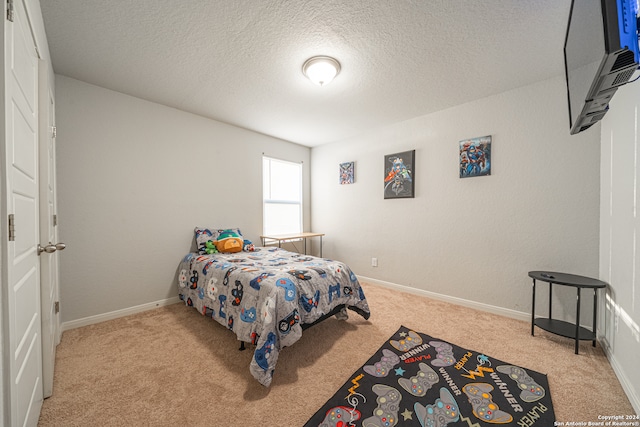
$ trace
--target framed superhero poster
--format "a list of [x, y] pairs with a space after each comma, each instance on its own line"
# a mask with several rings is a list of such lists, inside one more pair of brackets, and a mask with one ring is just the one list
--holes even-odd
[[409, 198], [414, 198], [415, 168], [415, 150], [412, 150], [384, 156], [384, 199]]
[[466, 139], [459, 142], [459, 167], [460, 178], [483, 176], [491, 174], [491, 136], [484, 136], [470, 139]]
[[354, 176], [355, 162], [351, 161], [352, 162], [347, 162], [339, 164], [340, 170], [339, 180], [341, 185], [348, 184], [354, 184]]

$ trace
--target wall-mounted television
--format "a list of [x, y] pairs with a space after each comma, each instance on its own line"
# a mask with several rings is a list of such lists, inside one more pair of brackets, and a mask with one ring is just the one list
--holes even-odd
[[565, 73], [567, 86], [570, 124], [570, 134], [576, 134], [587, 129], [603, 118], [609, 108], [609, 102], [619, 86], [627, 83], [639, 65], [637, 21], [638, 0], [572, 0], [564, 47]]

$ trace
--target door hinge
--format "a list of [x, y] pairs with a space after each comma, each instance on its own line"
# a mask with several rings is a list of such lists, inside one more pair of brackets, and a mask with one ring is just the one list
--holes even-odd
[[55, 314], [58, 314], [60, 310], [60, 305], [59, 301], [56, 301], [54, 304], [54, 308]]
[[56, 126], [52, 126], [51, 128], [52, 134], [52, 138], [54, 138], [54, 140], [57, 136], [57, 128]]
[[8, 21], [13, 22], [14, 20], [14, 9], [13, 0], [7, 0], [7, 20], [10, 20]]
[[57, 216], [55, 213], [53, 216], [53, 225], [54, 227], [57, 226]]
[[8, 240], [11, 241], [15, 241], [15, 221], [14, 214], [9, 214], [8, 217]]

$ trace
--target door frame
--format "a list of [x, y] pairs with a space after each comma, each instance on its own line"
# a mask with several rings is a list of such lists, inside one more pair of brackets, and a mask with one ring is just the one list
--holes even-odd
[[[39, 239], [42, 246], [58, 243], [57, 228], [56, 172], [55, 155], [55, 99], [49, 80], [48, 72], [45, 60], [40, 60], [39, 69], [39, 107], [39, 139], [38, 143], [39, 151], [38, 155], [39, 163], [39, 224], [40, 232]], [[45, 399], [53, 394], [53, 378], [56, 347], [60, 341], [60, 316], [55, 303], [59, 301], [59, 270], [58, 251], [51, 253], [44, 252], [39, 256], [41, 278], [40, 283], [41, 306], [42, 368], [43, 392]]]

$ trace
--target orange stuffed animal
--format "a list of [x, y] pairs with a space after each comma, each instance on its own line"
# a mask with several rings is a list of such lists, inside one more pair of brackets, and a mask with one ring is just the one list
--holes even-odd
[[242, 251], [243, 247], [243, 238], [236, 232], [232, 230], [225, 230], [221, 232], [218, 238], [214, 243], [216, 247], [219, 252], [225, 252], [229, 253], [238, 252]]

